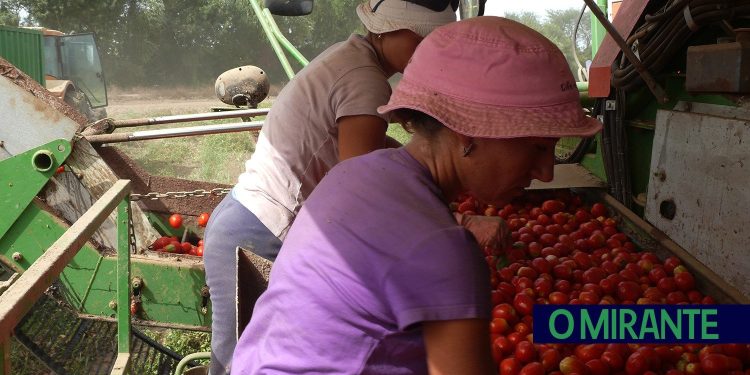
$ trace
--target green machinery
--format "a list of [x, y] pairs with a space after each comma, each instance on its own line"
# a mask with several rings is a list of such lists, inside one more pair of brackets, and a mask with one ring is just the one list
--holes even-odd
[[[207, 331], [212, 313], [200, 258], [144, 251], [157, 236], [155, 217], [164, 212], [209, 211], [228, 187], [195, 182], [158, 179], [129, 168], [126, 158], [107, 148], [93, 148], [95, 144], [256, 129], [262, 124], [254, 122], [118, 134], [87, 134], [88, 129], [60, 114], [21, 77], [0, 77], [0, 113], [4, 121], [0, 128], [0, 355], [0, 374], [9, 373], [8, 336], [24, 329], [22, 317], [50, 285], [60, 299], [73, 308], [76, 319], [110, 322], [114, 335], [110, 344], [118, 355], [107, 361], [104, 372], [121, 373], [138, 365], [143, 340], [131, 325], [150, 325]], [[749, 89], [747, 51], [750, 47], [744, 25], [750, 4], [713, 1], [625, 0], [612, 26], [599, 14], [603, 26], [593, 27], [595, 47], [603, 40], [589, 72], [590, 81], [578, 85], [592, 100], [591, 113], [604, 121], [605, 131], [594, 140], [581, 142], [576, 164], [559, 167], [553, 186], [582, 187], [575, 175], [593, 175], [606, 185], [613, 205], [624, 208], [628, 217], [650, 221], [648, 236], [672, 243], [698, 262], [694, 264], [717, 271], [736, 302], [747, 303], [750, 292], [750, 254], [745, 247], [749, 236], [743, 227], [750, 211], [749, 173], [745, 166], [750, 150], [744, 139], [750, 114], [743, 102]], [[264, 9], [254, 0], [250, 2], [289, 77], [294, 73], [284, 55], [284, 48], [303, 66], [307, 61], [285, 40], [273, 21], [274, 1], [267, 1]], [[160, 197], [144, 193], [159, 186], [168, 191], [170, 182], [194, 188], [181, 196], [213, 198], [208, 204], [193, 203], [175, 207], [170, 203], [143, 199], [136, 205], [129, 197]], [[111, 123], [112, 128], [223, 117], [250, 117], [264, 114], [264, 110], [246, 110], [234, 112]], [[201, 354], [186, 357], [172, 356], [172, 363], [156, 373], [171, 373]], [[584, 0], [591, 9], [606, 6], [605, 0]], [[462, 6], [478, 4], [474, 1], [461, 1]]]

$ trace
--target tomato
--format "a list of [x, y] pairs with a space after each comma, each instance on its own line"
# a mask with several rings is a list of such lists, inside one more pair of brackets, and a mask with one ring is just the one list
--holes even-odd
[[600, 359], [607, 364], [610, 369], [614, 372], [623, 369], [624, 365], [624, 361], [623, 357], [619, 351], [607, 349], [602, 355]]
[[564, 210], [566, 205], [562, 202], [558, 200], [548, 200], [544, 202], [543, 202], [541, 206], [541, 210], [545, 213], [550, 215], [555, 214]]
[[712, 353], [706, 355], [701, 359], [700, 363], [700, 367], [703, 372], [708, 375], [713, 375], [726, 374], [730, 369], [730, 362], [728, 357], [722, 354]]
[[590, 375], [608, 375], [610, 372], [608, 365], [599, 359], [593, 359], [586, 362], [585, 365], [588, 369]]
[[534, 301], [531, 297], [525, 294], [519, 293], [514, 297], [513, 303], [513, 307], [517, 310], [516, 311], [522, 315], [531, 315], [533, 307]]
[[682, 264], [679, 258], [673, 256], [665, 259], [663, 263], [666, 271], [669, 273], [672, 273], [674, 269], [678, 266]]
[[585, 363], [591, 360], [600, 358], [606, 348], [606, 345], [600, 344], [583, 344], [585, 345], [580, 345], [575, 348], [575, 356]]
[[515, 358], [504, 358], [500, 364], [500, 375], [514, 375], [518, 374], [521, 370], [521, 363]]
[[516, 345], [514, 353], [515, 358], [519, 360], [522, 363], [528, 363], [532, 361], [537, 358], [537, 353], [535, 348], [533, 344], [528, 341], [521, 341]]
[[575, 374], [585, 374], [587, 370], [586, 366], [581, 360], [573, 356], [569, 356], [562, 359], [559, 365], [560, 370], [564, 375]]
[[527, 364], [520, 370], [519, 375], [541, 375], [545, 374], [545, 370], [543, 365], [541, 363], [537, 362], [532, 362]]
[[676, 284], [679, 289], [685, 292], [689, 291], [695, 288], [695, 280], [693, 276], [690, 272], [686, 271], [675, 274], [674, 279]]
[[493, 308], [493, 315], [492, 313], [493, 318], [501, 318], [505, 319], [510, 324], [514, 324], [518, 319], [517, 314], [513, 306], [507, 303], [502, 304], [498, 305]]
[[179, 214], [173, 214], [169, 217], [168, 221], [170, 226], [176, 229], [180, 228], [182, 225], [183, 219], [181, 215]]
[[632, 281], [622, 281], [617, 286], [617, 296], [621, 302], [628, 301], [636, 301], [642, 292], [640, 285]]
[[184, 242], [180, 244], [180, 248], [181, 252], [182, 253], [186, 254], [189, 253], [193, 246], [193, 245], [188, 242]]
[[493, 334], [503, 334], [509, 330], [510, 326], [505, 319], [501, 318], [494, 318], [490, 323], [490, 332]]
[[202, 257], [204, 252], [204, 247], [202, 246], [198, 246], [195, 251], [196, 255]]
[[173, 240], [169, 237], [161, 237], [155, 241], [154, 242], [151, 246], [153, 250], [158, 250], [162, 249], [172, 241]]
[[594, 203], [592, 206], [591, 210], [591, 214], [594, 218], [603, 217], [607, 216], [609, 214], [605, 205], [601, 203]]
[[65, 167], [64, 165], [60, 165], [55, 171], [55, 175], [58, 175], [64, 172], [65, 171]]
[[630, 355], [627, 360], [625, 366], [626, 373], [629, 375], [640, 375], [649, 370], [649, 368], [646, 356], [640, 352], [635, 352]]
[[167, 245], [162, 249], [166, 252], [172, 253], [176, 253], [178, 250], [179, 246], [175, 246], [174, 243], [171, 243]]
[[561, 359], [561, 355], [557, 349], [548, 349], [543, 351], [541, 355], [541, 362], [545, 370], [549, 372], [557, 368], [559, 364]]
[[205, 212], [203, 212], [198, 216], [197, 223], [200, 227], [204, 227], [207, 225], [210, 215], [209, 213]]

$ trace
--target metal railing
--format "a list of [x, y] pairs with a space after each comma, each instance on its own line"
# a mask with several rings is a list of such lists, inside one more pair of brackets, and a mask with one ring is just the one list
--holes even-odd
[[117, 269], [116, 316], [118, 324], [118, 356], [111, 374], [122, 374], [126, 373], [130, 355], [130, 289], [129, 282], [130, 278], [129, 223], [130, 212], [129, 197], [131, 187], [129, 180], [119, 180], [98, 200], [13, 283], [0, 297], [0, 375], [7, 375], [11, 374], [10, 351], [10, 338], [14, 328], [46, 290], [59, 276], [80, 250], [113, 211], [117, 208]]

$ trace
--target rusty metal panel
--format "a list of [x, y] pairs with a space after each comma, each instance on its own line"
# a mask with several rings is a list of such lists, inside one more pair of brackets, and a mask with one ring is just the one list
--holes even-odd
[[647, 220], [746, 296], [750, 296], [750, 237], [747, 225], [750, 219], [750, 161], [750, 124], [745, 121], [702, 114], [660, 110], [657, 114], [652, 153], [651, 172], [645, 216]]
[[743, 43], [734, 42], [709, 45], [692, 46], [687, 49], [686, 86], [687, 91], [695, 92], [745, 93], [750, 92], [750, 43]]
[[[608, 33], [593, 60], [589, 74], [589, 97], [593, 98], [606, 97], [610, 95], [611, 66], [621, 51], [612, 37]], [[613, 25], [623, 38], [627, 39], [649, 2], [649, 0], [629, 0], [622, 3], [617, 11], [617, 15], [612, 22]]]
[[0, 26], [0, 55], [19, 69], [27, 74], [42, 85], [44, 85], [44, 69], [43, 36], [41, 31], [29, 29], [4, 26]]

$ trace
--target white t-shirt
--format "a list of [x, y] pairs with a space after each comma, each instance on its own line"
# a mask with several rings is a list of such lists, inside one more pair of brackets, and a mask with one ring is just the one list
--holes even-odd
[[338, 130], [336, 121], [343, 116], [364, 115], [384, 116], [377, 113], [376, 108], [387, 103], [392, 91], [386, 76], [378, 63], [377, 56], [369, 42], [362, 36], [354, 34], [346, 40], [330, 47], [313, 60], [286, 85], [276, 99], [260, 133], [255, 151], [245, 165], [245, 172], [240, 175], [233, 196], [254, 214], [275, 235], [283, 240], [301, 206], [315, 187], [330, 169], [338, 163]]

